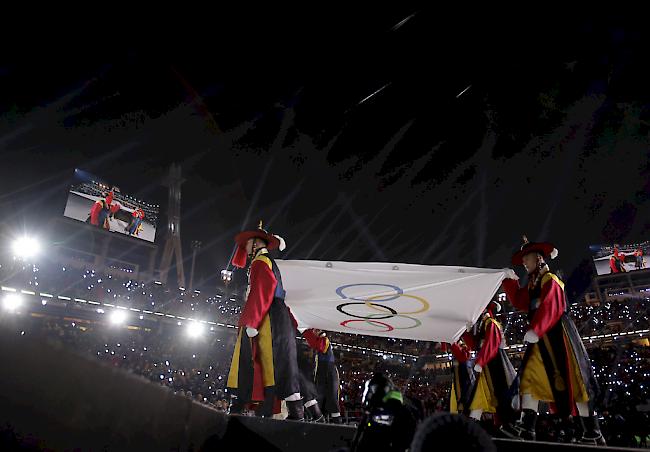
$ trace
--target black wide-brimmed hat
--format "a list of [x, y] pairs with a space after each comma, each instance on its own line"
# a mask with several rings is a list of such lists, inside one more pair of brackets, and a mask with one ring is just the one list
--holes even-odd
[[530, 242], [524, 234], [523, 239], [523, 244], [518, 252], [513, 255], [512, 260], [512, 265], [523, 265], [523, 257], [530, 253], [538, 253], [546, 258], [554, 259], [558, 255], [558, 251], [553, 244], [546, 242]]
[[231, 263], [236, 267], [243, 268], [246, 264], [246, 244], [250, 238], [258, 238], [266, 242], [268, 251], [278, 249], [282, 252], [286, 247], [285, 241], [282, 237], [270, 233], [261, 226], [264, 224], [260, 221], [257, 229], [246, 230], [241, 232], [235, 236], [235, 241], [238, 246]]

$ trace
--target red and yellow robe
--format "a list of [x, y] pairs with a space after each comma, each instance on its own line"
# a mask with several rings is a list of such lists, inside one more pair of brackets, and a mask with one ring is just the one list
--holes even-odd
[[[474, 382], [474, 376], [472, 370], [467, 367], [471, 351], [467, 344], [455, 343], [451, 345], [451, 351], [456, 360], [453, 370], [453, 376], [450, 400], [450, 412], [465, 413], [465, 404], [467, 397], [467, 393]], [[448, 350], [445, 345], [444, 351]]]
[[534, 344], [529, 344], [522, 363], [520, 388], [520, 394], [529, 394], [535, 399], [551, 403], [551, 407], [559, 414], [565, 416], [578, 414], [576, 403], [589, 403], [592, 411], [598, 388], [586, 350], [575, 325], [568, 315], [563, 282], [554, 274], [546, 272], [534, 287], [519, 287], [518, 281], [510, 279], [503, 280], [503, 286], [509, 300], [516, 308], [528, 313], [530, 328], [538, 335], [539, 341]]
[[466, 404], [465, 409], [469, 411], [478, 410], [488, 413], [497, 413], [501, 423], [509, 422], [514, 420], [514, 413], [511, 401], [508, 397], [508, 391], [516, 376], [515, 371], [503, 347], [503, 335], [501, 325], [489, 314], [485, 314], [480, 321], [476, 337], [465, 332], [463, 339], [468, 346], [468, 351], [479, 347], [474, 363], [481, 366], [482, 370], [477, 376], [474, 384], [466, 398]]
[[[226, 387], [233, 389], [242, 403], [265, 400], [265, 389], [272, 389], [276, 398], [283, 399], [300, 391], [296, 351], [295, 330], [292, 324], [289, 313], [284, 301], [285, 292], [282, 286], [281, 275], [275, 262], [262, 250], [253, 260], [250, 267], [248, 296], [239, 321], [239, 330]], [[246, 333], [246, 326], [258, 329], [258, 335], [250, 339]]]

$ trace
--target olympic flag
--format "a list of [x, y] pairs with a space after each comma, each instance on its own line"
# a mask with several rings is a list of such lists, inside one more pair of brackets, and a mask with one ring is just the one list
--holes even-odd
[[447, 342], [457, 341], [469, 323], [475, 323], [500, 286], [505, 275], [504, 270], [466, 267], [434, 266], [411, 264], [332, 262], [300, 260], [277, 260], [286, 293], [286, 302], [298, 321], [300, 328], [315, 328], [331, 331], [386, 337]]

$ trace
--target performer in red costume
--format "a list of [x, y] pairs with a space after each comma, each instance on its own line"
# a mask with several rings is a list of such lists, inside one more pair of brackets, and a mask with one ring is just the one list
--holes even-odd
[[110, 217], [113, 218], [115, 214], [115, 213], [119, 212], [119, 211], [121, 207], [119, 203], [116, 202], [110, 205]]
[[[316, 358], [313, 354], [314, 351], [309, 342], [305, 345], [298, 339], [296, 340], [298, 364], [300, 375], [300, 389], [304, 404], [305, 411], [311, 421], [319, 423], [325, 422], [325, 418], [320, 408], [318, 398], [318, 391], [314, 382], [317, 363]], [[301, 335], [310, 331], [305, 329], [299, 330], [298, 326], [298, 322], [289, 308], [287, 308], [296, 333]]]
[[298, 365], [300, 373], [300, 390], [303, 402], [305, 413], [305, 419], [318, 423], [325, 422], [325, 418], [320, 409], [317, 398], [318, 396], [317, 390], [313, 380], [314, 378], [315, 365], [313, 350], [305, 343], [297, 338], [297, 349]]
[[643, 268], [643, 251], [641, 247], [639, 247], [635, 250], [634, 254], [635, 258], [635, 267], [638, 271], [639, 270]]
[[139, 229], [144, 218], [144, 212], [140, 207], [132, 212], [132, 217], [129, 225], [124, 230], [129, 233], [129, 235], [139, 235]]
[[447, 352], [449, 347], [456, 361], [453, 368], [453, 375], [450, 400], [450, 412], [455, 413], [466, 413], [465, 407], [470, 389], [472, 388], [475, 382], [475, 377], [471, 367], [471, 361], [470, 359], [471, 351], [465, 342], [463, 338], [457, 342], [452, 344], [450, 348], [447, 344], [442, 344], [442, 348], [443, 352]]
[[620, 252], [619, 253], [618, 257], [620, 268], [620, 272], [625, 272], [627, 271], [624, 264], [625, 264], [625, 260], [626, 256], [624, 253]]
[[106, 229], [109, 229], [108, 223], [107, 221], [114, 195], [111, 190], [106, 197], [95, 202], [91, 208], [89, 218], [90, 224]]
[[519, 251], [512, 258], [512, 265], [523, 265], [528, 273], [528, 284], [524, 287], [519, 286], [517, 275], [510, 269], [503, 285], [508, 298], [517, 309], [528, 312], [529, 328], [524, 337], [527, 347], [519, 372], [519, 392], [522, 397], [522, 419], [516, 435], [523, 439], [534, 439], [539, 400], [549, 402], [553, 410], [561, 416], [580, 416], [583, 427], [582, 443], [597, 445], [605, 445], [594, 410], [594, 405], [598, 392], [598, 387], [588, 355], [577, 329], [568, 314], [564, 284], [555, 274], [551, 273], [545, 259], [557, 257], [557, 251], [551, 243], [531, 243], [524, 235], [524, 243]]
[[340, 393], [340, 379], [338, 369], [335, 362], [335, 359], [329, 339], [324, 331], [313, 329], [308, 329], [303, 332], [302, 336], [306, 339], [310, 347], [315, 353], [315, 363], [314, 382], [316, 386], [318, 404], [326, 414], [329, 414], [332, 423], [340, 424], [342, 422], [339, 405]]
[[619, 273], [626, 272], [625, 265], [624, 267], [625, 255], [620, 252], [617, 243], [614, 246], [613, 254], [610, 259], [610, 273]]
[[300, 394], [299, 370], [297, 364], [295, 332], [288, 310], [284, 301], [285, 296], [280, 271], [267, 252], [275, 249], [284, 250], [285, 246], [283, 239], [264, 230], [260, 221], [259, 229], [242, 232], [235, 237], [237, 248], [232, 261], [234, 267], [245, 268], [248, 257], [250, 262], [248, 287], [246, 301], [239, 320], [239, 330], [227, 383], [227, 387], [232, 389], [237, 397], [237, 403], [232, 410], [236, 412], [249, 402], [263, 402], [271, 397], [285, 400], [289, 414], [288, 419], [297, 420], [304, 420], [304, 409]]
[[[500, 312], [501, 307], [498, 303], [493, 301], [488, 305], [480, 319], [471, 331], [463, 334], [462, 338], [467, 346], [465, 351], [455, 343], [451, 348], [459, 361], [465, 360], [465, 367], [469, 364], [477, 374], [475, 382], [465, 389], [467, 394], [460, 394], [462, 403], [455, 409], [460, 412], [469, 412], [469, 416], [478, 421], [484, 412], [497, 414], [497, 422], [502, 428], [511, 429], [515, 418], [515, 412], [512, 405], [512, 401], [508, 396], [508, 391], [516, 376], [515, 371], [504, 349], [505, 343], [500, 323], [496, 320], [494, 311]], [[479, 349], [473, 364], [467, 360], [472, 349]], [[453, 403], [450, 403], [450, 411], [453, 411]], [[462, 385], [459, 380], [458, 386]]]

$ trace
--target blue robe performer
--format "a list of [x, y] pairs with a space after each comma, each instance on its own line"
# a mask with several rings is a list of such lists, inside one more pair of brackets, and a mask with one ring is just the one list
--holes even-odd
[[[303, 399], [305, 412], [309, 420], [318, 423], [325, 422], [325, 418], [321, 411], [318, 400], [318, 392], [314, 381], [314, 377], [316, 369], [316, 358], [312, 355], [313, 351], [310, 344], [304, 345], [301, 340], [296, 339], [298, 366], [300, 373], [300, 389]], [[288, 307], [290, 317], [296, 333], [300, 335], [309, 330], [299, 329], [298, 322]]]
[[456, 361], [453, 366], [452, 382], [449, 411], [453, 413], [466, 413], [465, 406], [467, 401], [469, 390], [475, 385], [475, 377], [470, 366], [471, 362], [470, 358], [471, 350], [465, 342], [463, 338], [456, 343], [452, 343], [450, 347], [445, 343], [442, 344], [442, 351], [445, 352], [451, 351]]
[[325, 418], [320, 409], [317, 398], [318, 396], [317, 390], [313, 380], [314, 371], [315, 369], [312, 351], [308, 346], [297, 339], [298, 366], [300, 371], [300, 389], [303, 399], [306, 418], [313, 422], [321, 423], [325, 422]]
[[130, 236], [131, 235], [136, 235], [139, 227], [143, 220], [144, 216], [144, 212], [138, 208], [132, 214], [132, 218], [130, 223], [126, 228]]
[[284, 250], [285, 246], [283, 239], [264, 230], [261, 221], [258, 230], [243, 231], [235, 237], [237, 248], [232, 261], [234, 267], [245, 268], [248, 259], [250, 263], [246, 301], [239, 320], [239, 329], [231, 364], [227, 385], [238, 398], [233, 411], [237, 411], [250, 402], [263, 402], [273, 396], [278, 400], [285, 400], [289, 414], [287, 419], [304, 420], [304, 409], [300, 394], [300, 383], [296, 350], [295, 331], [286, 305], [284, 301], [285, 296], [280, 271], [273, 259], [268, 255], [268, 251], [276, 249]]
[[313, 329], [306, 329], [302, 335], [313, 350], [315, 354], [314, 358], [315, 362], [314, 381], [317, 391], [317, 398], [318, 404], [325, 413], [329, 414], [332, 423], [340, 424], [342, 422], [339, 405], [340, 395], [340, 379], [330, 341], [325, 332]]
[[598, 387], [589, 358], [576, 326], [569, 316], [563, 282], [550, 271], [545, 259], [557, 257], [557, 250], [551, 243], [531, 243], [524, 235], [524, 243], [519, 251], [512, 258], [512, 265], [524, 265], [528, 273], [528, 285], [520, 288], [515, 272], [511, 270], [503, 282], [503, 287], [512, 305], [518, 309], [528, 313], [529, 328], [524, 337], [527, 347], [518, 373], [519, 391], [522, 397], [521, 405], [523, 409], [521, 423], [514, 433], [521, 438], [534, 440], [539, 400], [548, 402], [553, 411], [563, 417], [579, 416], [583, 426], [582, 444], [605, 445], [594, 410], [594, 405], [598, 392]]

